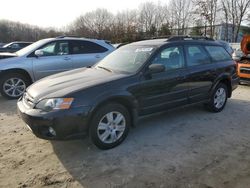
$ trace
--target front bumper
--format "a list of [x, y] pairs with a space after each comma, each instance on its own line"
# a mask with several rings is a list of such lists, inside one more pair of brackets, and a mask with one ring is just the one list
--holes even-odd
[[[83, 107], [73, 108], [66, 110], [61, 110], [49, 112], [44, 112], [38, 109], [30, 109], [26, 107], [20, 98], [17, 104], [18, 114], [22, 119], [28, 126], [37, 137], [50, 140], [66, 140], [71, 139], [80, 138], [87, 134], [88, 130], [88, 120], [90, 107]], [[56, 134], [57, 135], [50, 134], [49, 128], [53, 128]]]
[[249, 63], [243, 63], [239, 62], [238, 65], [238, 75], [240, 78], [240, 80], [250, 80], [250, 61], [249, 59]]

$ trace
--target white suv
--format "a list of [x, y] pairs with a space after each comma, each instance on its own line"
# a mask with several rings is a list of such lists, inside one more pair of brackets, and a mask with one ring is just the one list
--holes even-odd
[[59, 37], [55, 38], [44, 39], [34, 43], [27, 47], [15, 53], [0, 53], [0, 92], [2, 96], [11, 99], [19, 98], [24, 92], [27, 86], [39, 79], [60, 72], [83, 67], [90, 66], [96, 63], [114, 50], [115, 48], [105, 40], [90, 39], [70, 37]]

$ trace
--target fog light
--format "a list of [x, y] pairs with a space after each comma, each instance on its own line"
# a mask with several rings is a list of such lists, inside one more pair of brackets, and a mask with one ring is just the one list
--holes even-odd
[[56, 134], [55, 130], [51, 127], [50, 126], [48, 130], [51, 135], [56, 136]]

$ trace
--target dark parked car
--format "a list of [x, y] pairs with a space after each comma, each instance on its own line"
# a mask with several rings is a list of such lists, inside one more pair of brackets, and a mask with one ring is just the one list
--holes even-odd
[[232, 48], [228, 42], [221, 40], [217, 40], [226, 50], [231, 56], [234, 52], [233, 48]]
[[65, 139], [80, 138], [84, 135], [89, 133], [92, 140], [96, 146], [102, 149], [107, 149], [112, 148], [118, 145], [124, 140], [128, 133], [130, 126], [135, 125], [138, 117], [186, 105], [198, 103], [204, 103], [209, 110], [213, 112], [220, 112], [225, 106], [227, 99], [231, 97], [233, 90], [238, 86], [238, 78], [236, 72], [236, 65], [222, 45], [215, 41], [196, 38], [188, 38], [174, 37], [174, 38], [136, 42], [122, 47], [110, 54], [93, 67], [74, 70], [47, 77], [35, 83], [29, 87], [23, 96], [17, 103], [19, 114], [36, 136], [45, 139]]
[[11, 42], [13, 43], [9, 43], [0, 48], [0, 52], [6, 52], [13, 53], [20, 50], [25, 47], [26, 47], [31, 44], [33, 43], [31, 42]]

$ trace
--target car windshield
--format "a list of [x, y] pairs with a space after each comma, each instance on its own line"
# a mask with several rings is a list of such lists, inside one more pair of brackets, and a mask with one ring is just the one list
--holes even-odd
[[128, 45], [130, 46], [125, 46], [118, 49], [112, 53], [107, 56], [96, 65], [95, 68], [100, 68], [104, 69], [108, 71], [115, 71], [127, 73], [134, 73], [138, 71], [140, 67], [144, 64], [153, 52], [155, 48], [151, 46], [132, 46]]
[[44, 44], [49, 40], [47, 39], [42, 39], [44, 40], [40, 40], [30, 45], [29, 45], [26, 47], [16, 52], [17, 55], [19, 56], [26, 55], [28, 53], [34, 52], [32, 51], [35, 50]]

